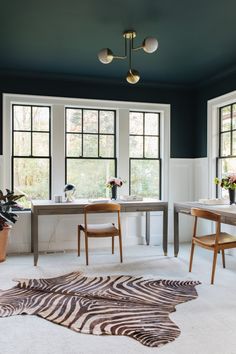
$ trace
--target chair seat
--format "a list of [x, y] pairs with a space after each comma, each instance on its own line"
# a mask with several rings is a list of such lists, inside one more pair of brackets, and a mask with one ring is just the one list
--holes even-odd
[[[207, 235], [198, 237], [194, 237], [194, 242], [195, 240], [197, 244], [198, 243], [204, 244], [208, 246], [214, 246], [215, 244], [215, 234], [209, 234], [211, 235]], [[227, 233], [223, 233], [225, 232], [221, 233], [220, 232], [220, 236], [218, 240], [218, 245], [220, 245], [232, 243], [236, 243], [236, 237]]]
[[[119, 230], [115, 227], [113, 223], [108, 223], [104, 224], [87, 224], [87, 234], [90, 235], [94, 235], [109, 236], [114, 235], [114, 236], [119, 234]], [[81, 230], [85, 231], [85, 224], [81, 224], [79, 225]]]

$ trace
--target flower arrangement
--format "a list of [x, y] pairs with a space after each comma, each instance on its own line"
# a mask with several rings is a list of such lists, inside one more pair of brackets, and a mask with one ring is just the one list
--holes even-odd
[[114, 177], [110, 177], [106, 184], [106, 187], [111, 189], [114, 186], [121, 187], [125, 181], [124, 181], [120, 178]]
[[236, 188], [236, 174], [232, 174], [225, 177], [220, 180], [220, 179], [216, 177], [214, 180], [215, 184], [220, 185], [220, 187], [221, 187], [227, 190], [235, 190]]

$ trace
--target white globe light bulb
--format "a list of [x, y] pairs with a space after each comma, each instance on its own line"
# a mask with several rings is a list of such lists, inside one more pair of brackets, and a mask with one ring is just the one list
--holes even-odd
[[112, 52], [109, 48], [105, 48], [101, 50], [98, 54], [98, 59], [99, 59], [101, 63], [106, 64], [107, 64], [111, 63], [114, 57]]
[[134, 69], [130, 69], [127, 74], [127, 75], [126, 79], [128, 83], [132, 84], [136, 84], [140, 79], [140, 75], [138, 71]]
[[156, 51], [158, 47], [158, 42], [156, 38], [150, 37], [148, 37], [144, 39], [143, 44], [143, 50], [148, 53], [152, 53]]

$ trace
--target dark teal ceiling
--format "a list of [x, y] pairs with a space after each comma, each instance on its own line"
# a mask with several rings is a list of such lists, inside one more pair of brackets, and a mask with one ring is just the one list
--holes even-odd
[[82, 0], [11, 0], [5, 1], [1, 0], [0, 5], [0, 72], [19, 72], [42, 73], [49, 75], [66, 75], [124, 80], [128, 65], [125, 61], [114, 61], [108, 65], [101, 64], [97, 58], [97, 53], [101, 48], [108, 47], [118, 54], [122, 53], [123, 49], [122, 31], [134, 28], [137, 32], [136, 45], [140, 44], [145, 37], [150, 36], [156, 37], [159, 42], [159, 50], [153, 54], [147, 54], [142, 51], [135, 53], [133, 67], [141, 73], [142, 82], [151, 82], [179, 84], [194, 84], [234, 67], [236, 62], [236, 0], [161, 0]]

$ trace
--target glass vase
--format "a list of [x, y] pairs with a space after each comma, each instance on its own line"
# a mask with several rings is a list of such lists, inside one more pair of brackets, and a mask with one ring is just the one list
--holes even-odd
[[230, 205], [235, 204], [235, 189], [231, 189], [227, 190], [229, 191], [229, 197]]
[[112, 193], [111, 198], [112, 200], [116, 200], [117, 198], [117, 187], [115, 184], [113, 187], [112, 185], [111, 191], [111, 195]]

